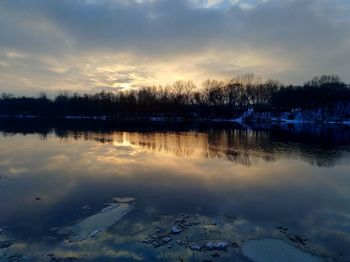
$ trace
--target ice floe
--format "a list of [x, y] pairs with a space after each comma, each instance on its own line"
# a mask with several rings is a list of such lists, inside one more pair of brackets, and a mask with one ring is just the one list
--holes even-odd
[[284, 241], [279, 239], [269, 238], [259, 239], [249, 240], [243, 244], [242, 248], [242, 252], [244, 256], [255, 262], [275, 262], [279, 261], [294, 262], [317, 262], [322, 261], [322, 259], [312, 254], [306, 252]]
[[183, 231], [182, 230], [181, 228], [177, 226], [173, 226], [171, 229], [171, 232], [174, 234], [178, 234]]
[[134, 208], [134, 198], [113, 198], [114, 202], [110, 203], [104, 208], [95, 214], [88, 217], [76, 224], [70, 227], [63, 228], [58, 231], [59, 234], [69, 234], [69, 242], [73, 242], [82, 241], [91, 238], [95, 237], [106, 230], [120, 220]]

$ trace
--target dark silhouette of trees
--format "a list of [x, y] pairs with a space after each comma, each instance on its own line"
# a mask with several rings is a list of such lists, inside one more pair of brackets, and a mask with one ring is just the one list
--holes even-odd
[[300, 86], [292, 85], [286, 86], [279, 82], [274, 80], [263, 81], [251, 74], [236, 77], [226, 82], [209, 79], [203, 82], [202, 86], [198, 87], [191, 81], [176, 81], [173, 85], [167, 86], [149, 87], [128, 91], [121, 91], [114, 93], [105, 91], [95, 94], [72, 94], [62, 93], [51, 99], [44, 92], [35, 97], [16, 97], [10, 94], [2, 94], [0, 98], [0, 114], [9, 116], [22, 115], [30, 115], [50, 117], [58, 117], [71, 115], [82, 116], [102, 116], [119, 117], [142, 116], [172, 116], [231, 117], [239, 114], [250, 108], [257, 112], [292, 111], [297, 109], [306, 110], [319, 110], [323, 114], [346, 112], [349, 116], [350, 104], [350, 87], [341, 81], [338, 76], [330, 75], [316, 77]]
[[314, 77], [313, 79], [307, 82], [302, 86], [286, 86], [288, 87], [281, 86], [278, 91], [273, 93], [271, 105], [276, 109], [283, 111], [290, 110], [294, 110], [298, 108], [307, 110], [318, 109], [325, 111], [331, 111], [337, 108], [345, 108], [349, 106], [350, 100], [350, 87], [341, 81], [338, 76], [330, 75], [328, 76]]

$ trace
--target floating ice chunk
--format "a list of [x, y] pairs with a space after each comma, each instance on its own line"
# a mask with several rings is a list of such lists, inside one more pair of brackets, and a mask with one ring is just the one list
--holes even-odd
[[206, 244], [206, 248], [208, 248], [210, 250], [224, 250], [228, 247], [229, 243], [226, 241], [208, 241]]
[[171, 229], [171, 232], [174, 234], [179, 234], [181, 231], [182, 233], [182, 229], [177, 226], [173, 226]]
[[168, 236], [163, 238], [162, 237], [162, 241], [166, 243], [170, 242], [172, 239], [172, 238]]
[[250, 240], [243, 244], [242, 248], [242, 252], [244, 256], [255, 262], [277, 262], [281, 261], [292, 262], [318, 262], [323, 260], [316, 256], [306, 252], [298, 248], [293, 246], [282, 240], [270, 238], [265, 238], [263, 239]]
[[86, 205], [80, 208], [83, 210], [87, 210], [91, 209], [89, 205]]
[[133, 209], [134, 205], [129, 201], [126, 203], [111, 203], [106, 207], [97, 213], [85, 219], [71, 227], [63, 228], [57, 232], [63, 234], [70, 234], [69, 238], [70, 242], [75, 242], [84, 240], [89, 238], [93, 238], [106, 230], [124, 217], [128, 213]]
[[198, 252], [201, 248], [201, 246], [200, 245], [196, 243], [192, 243], [190, 247], [192, 250], [197, 250]]
[[108, 212], [119, 207], [121, 205], [118, 203], [110, 203], [107, 207], [103, 208], [100, 212], [99, 210], [100, 215], [102, 213]]

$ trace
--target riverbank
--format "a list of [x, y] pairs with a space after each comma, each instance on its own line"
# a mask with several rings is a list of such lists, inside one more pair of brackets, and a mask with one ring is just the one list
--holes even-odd
[[74, 115], [56, 116], [52, 117], [36, 115], [0, 115], [0, 119], [50, 119], [73, 120], [87, 120], [104, 121], [129, 122], [137, 121], [142, 122], [162, 122], [166, 123], [173, 122], [192, 122], [221, 123], [219, 122], [234, 123], [242, 125], [251, 124], [272, 124], [276, 125], [281, 124], [299, 124], [344, 125], [350, 126], [350, 118], [340, 117], [332, 115], [326, 115], [318, 113], [314, 111], [310, 112], [300, 111], [296, 113], [294, 112], [254, 112], [249, 110], [237, 117], [206, 117], [195, 115], [196, 114], [183, 116], [179, 115], [172, 116], [166, 115], [121, 115], [117, 116], [97, 115], [91, 115], [87, 116], [83, 115]]

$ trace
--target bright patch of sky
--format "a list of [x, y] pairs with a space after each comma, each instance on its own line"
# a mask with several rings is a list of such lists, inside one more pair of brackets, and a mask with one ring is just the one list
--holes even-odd
[[20, 94], [43, 91], [74, 90], [82, 92], [89, 92], [99, 90], [115, 90], [170, 83], [179, 79], [192, 80], [199, 84], [207, 78], [228, 79], [237, 74], [254, 73], [264, 78], [278, 79], [286, 83], [301, 83], [321, 74], [338, 74], [345, 82], [350, 82], [350, 0], [74, 0], [33, 0], [29, 1], [17, 0], [0, 0], [0, 92], [10, 92]]
[[221, 8], [229, 8], [232, 6], [238, 6], [244, 9], [248, 9], [254, 7], [262, 2], [265, 2], [269, 0], [192, 0], [195, 4], [201, 7], [212, 8], [212, 7]]

